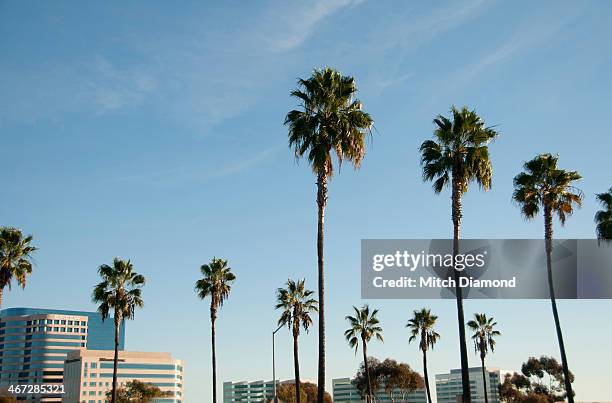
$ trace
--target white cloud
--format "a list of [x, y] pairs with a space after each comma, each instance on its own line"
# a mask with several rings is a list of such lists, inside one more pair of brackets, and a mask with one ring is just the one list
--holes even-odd
[[344, 8], [355, 6], [362, 2], [362, 0], [318, 0], [298, 3], [289, 2], [284, 3], [285, 7], [281, 7], [272, 11], [270, 17], [273, 21], [273, 32], [269, 33], [267, 39], [271, 50], [279, 52], [291, 50], [299, 46], [307, 40], [313, 33], [318, 23], [333, 14]]
[[151, 185], [165, 186], [171, 184], [187, 184], [191, 185], [229, 176], [234, 175], [256, 166], [275, 155], [280, 150], [286, 147], [285, 143], [273, 146], [257, 151], [250, 157], [241, 159], [239, 158], [211, 168], [211, 164], [205, 165], [186, 165], [155, 171], [140, 172], [121, 176], [113, 180], [124, 182], [147, 183]]

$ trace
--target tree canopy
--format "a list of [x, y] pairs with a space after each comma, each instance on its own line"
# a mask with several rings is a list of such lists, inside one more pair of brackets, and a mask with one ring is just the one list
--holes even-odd
[[[522, 365], [521, 374], [516, 373], [512, 374], [506, 374], [503, 381], [499, 387], [500, 399], [505, 402], [546, 402], [550, 403], [560, 401], [564, 401], [567, 395], [564, 385], [564, 379], [562, 366], [557, 360], [551, 357], [542, 356], [539, 358], [531, 357]], [[570, 372], [570, 382], [574, 382], [574, 375]]]

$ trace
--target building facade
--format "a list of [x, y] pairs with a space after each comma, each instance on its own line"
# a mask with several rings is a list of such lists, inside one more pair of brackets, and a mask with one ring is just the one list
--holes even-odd
[[[334, 403], [357, 402], [366, 402], [359, 394], [355, 384], [355, 380], [350, 378], [337, 378], [332, 380], [333, 396]], [[378, 402], [427, 403], [427, 399], [425, 389], [418, 389], [414, 392], [404, 393], [398, 389], [393, 390], [392, 395], [389, 395], [382, 386], [375, 394], [375, 401]]]
[[[458, 396], [462, 396], [462, 381], [460, 369], [452, 369], [449, 373], [435, 375], [437, 400], [438, 403], [457, 403]], [[500, 403], [498, 389], [499, 385], [505, 372], [494, 368], [485, 368], [486, 375], [485, 379], [489, 403]], [[471, 367], [469, 371], [471, 395], [473, 403], [485, 403], [483, 376], [481, 367]]]
[[[65, 393], [63, 397], [63, 402], [70, 403], [104, 403], [106, 398], [106, 392], [112, 388], [114, 350], [77, 350], [69, 353], [65, 363], [64, 374]], [[171, 392], [172, 396], [156, 399], [155, 402], [164, 403], [183, 403], [183, 362], [172, 357], [170, 353], [135, 352], [121, 351], [119, 355], [118, 372], [118, 384], [122, 386], [129, 381], [136, 380], [155, 385], [163, 391]]]
[[[266, 382], [261, 380], [251, 382], [243, 381], [235, 382], [229, 381], [223, 383], [223, 402], [228, 403], [243, 402], [243, 403], [266, 402], [273, 398], [274, 392], [274, 385], [273, 381], [268, 381]], [[280, 385], [280, 383], [277, 379], [276, 385]]]
[[[103, 322], [100, 313], [93, 312], [24, 308], [10, 308], [0, 311], [0, 388], [5, 389], [12, 385], [61, 385], [64, 380], [64, 362], [69, 352], [85, 348], [106, 349], [114, 349], [114, 325], [112, 320]], [[43, 395], [24, 395], [28, 402], [61, 402], [62, 395], [50, 393]], [[124, 349], [124, 330], [122, 325], [120, 332], [119, 348]]]

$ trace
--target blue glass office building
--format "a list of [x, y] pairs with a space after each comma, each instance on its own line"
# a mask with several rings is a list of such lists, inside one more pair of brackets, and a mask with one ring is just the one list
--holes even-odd
[[[112, 317], [103, 322], [100, 314], [95, 312], [26, 308], [10, 308], [0, 311], [0, 388], [6, 389], [9, 385], [24, 384], [62, 384], [64, 364], [67, 354], [71, 351], [85, 348], [96, 350], [114, 350], [114, 325]], [[61, 402], [61, 395], [28, 396], [28, 402]], [[123, 323], [120, 329], [119, 349], [124, 350], [124, 328]]]

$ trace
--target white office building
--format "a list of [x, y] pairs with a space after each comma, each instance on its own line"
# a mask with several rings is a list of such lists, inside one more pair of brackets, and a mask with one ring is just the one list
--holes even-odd
[[[438, 403], [457, 403], [458, 399], [462, 394], [462, 378], [460, 369], [452, 369], [450, 373], [438, 374], [435, 377], [437, 400]], [[498, 389], [500, 382], [503, 382], [503, 377], [507, 371], [503, 371], [496, 368], [485, 368], [486, 378], [485, 376], [486, 387], [489, 403], [500, 403]], [[473, 403], [485, 403], [483, 376], [481, 367], [471, 367], [469, 371], [471, 397]]]
[[[106, 392], [112, 389], [114, 350], [81, 350], [69, 352], [65, 363], [64, 374], [65, 394], [62, 401], [68, 403], [104, 403], [106, 398]], [[174, 359], [169, 353], [137, 352], [119, 351], [118, 382], [120, 386], [124, 385], [129, 381], [136, 380], [155, 385], [163, 391], [170, 392], [171, 396], [155, 400], [156, 402], [179, 403], [183, 402], [183, 364], [181, 360]]]

